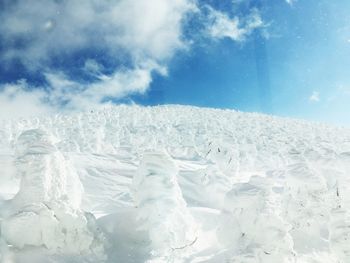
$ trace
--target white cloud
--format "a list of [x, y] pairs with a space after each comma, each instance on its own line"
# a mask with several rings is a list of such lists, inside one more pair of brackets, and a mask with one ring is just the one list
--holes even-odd
[[[185, 40], [183, 34], [183, 23], [189, 14], [201, 15], [200, 8], [196, 7], [195, 0], [120, 0], [116, 1], [102, 0], [69, 0], [39, 0], [33, 1], [20, 0], [9, 1], [4, 10], [0, 11], [0, 32], [3, 43], [6, 48], [0, 55], [0, 61], [3, 65], [14, 60], [20, 60], [26, 68], [32, 72], [41, 72], [48, 83], [41, 91], [34, 87], [31, 92], [26, 83], [13, 85], [16, 87], [13, 97], [8, 95], [9, 86], [1, 94], [1, 107], [13, 107], [25, 99], [28, 105], [33, 105], [33, 113], [47, 111], [50, 104], [55, 109], [62, 105], [70, 109], [78, 109], [94, 107], [111, 98], [120, 98], [129, 94], [144, 93], [152, 82], [152, 74], [156, 72], [162, 75], [167, 75], [167, 66], [172, 57], [180, 50], [187, 50], [190, 40]], [[226, 14], [209, 7], [209, 15], [204, 25], [209, 25], [208, 33], [212, 37], [218, 39], [228, 37], [235, 41], [242, 41], [257, 28], [263, 26], [263, 22], [258, 11], [253, 9], [250, 15], [244, 18], [231, 18]], [[56, 59], [63, 59], [83, 50], [102, 50], [115, 67], [106, 69], [101, 60], [93, 55], [85, 57], [80, 70], [91, 77], [92, 81], [88, 83], [82, 83], [71, 77], [61, 70], [50, 66], [52, 61]], [[119, 60], [125, 58], [126, 62], [121, 67]]]
[[46, 93], [38, 89], [30, 91], [27, 91], [27, 85], [25, 81], [20, 81], [14, 84], [7, 84], [0, 87], [3, 90], [0, 94], [0, 119], [9, 119], [14, 118], [36, 116], [40, 116], [49, 114], [53, 112], [53, 108], [45, 105], [44, 101], [46, 97]]
[[99, 81], [93, 83], [83, 84], [70, 80], [66, 75], [61, 72], [46, 72], [44, 75], [49, 84], [50, 90], [47, 95], [47, 100], [54, 105], [66, 104], [66, 108], [73, 109], [83, 109], [96, 108], [106, 98], [121, 98], [129, 94], [144, 93], [149, 86], [152, 80], [151, 71], [156, 71], [163, 75], [167, 74], [166, 68], [159, 65], [151, 61], [145, 62], [136, 68], [128, 69], [130, 68], [121, 69], [110, 75], [101, 74], [100, 66], [92, 61], [85, 63], [84, 69], [91, 71], [98, 80]]
[[70, 99], [69, 107], [74, 109], [75, 108], [85, 109], [88, 108], [95, 107], [100, 104], [103, 99], [109, 97], [120, 98], [128, 94], [139, 93], [143, 93], [146, 91], [152, 80], [151, 74], [151, 70], [147, 68], [138, 68], [130, 70], [119, 71], [111, 76], [101, 75], [101, 81], [93, 84], [88, 85], [88, 87], [77, 96], [72, 96]]
[[319, 92], [315, 91], [313, 91], [313, 92], [309, 98], [310, 101], [313, 102], [318, 102], [320, 101], [320, 97]]
[[23, 48], [14, 47], [3, 54], [3, 58], [19, 58], [29, 66], [38, 67], [50, 58], [52, 54], [59, 54], [63, 52], [72, 52], [93, 46], [104, 49], [112, 54], [116, 55], [120, 52], [126, 52], [134, 59], [141, 59], [145, 57], [159, 61], [171, 57], [177, 49], [181, 48], [184, 44], [181, 38], [181, 22], [185, 15], [192, 10], [193, 6], [189, 0], [150, 0], [146, 1], [130, 0], [111, 1], [103, 0], [98, 1], [94, 0], [78, 1], [80, 0], [64, 1], [38, 0], [33, 1], [20, 0], [12, 3], [10, 8], [2, 13], [2, 22], [0, 26], [0, 31], [5, 40], [9, 41], [20, 38], [27, 42]]
[[256, 29], [262, 27], [264, 24], [259, 13], [257, 9], [253, 9], [250, 15], [243, 20], [243, 21], [237, 17], [230, 18], [226, 13], [220, 12], [209, 7], [209, 13], [208, 30], [211, 37], [218, 39], [225, 38], [229, 38], [235, 41], [242, 41]]
[[[60, 101], [79, 101], [84, 100], [97, 102], [105, 97], [120, 97], [129, 93], [144, 92], [150, 83], [152, 72], [166, 73], [166, 66], [168, 62], [177, 51], [186, 48], [187, 43], [182, 39], [182, 24], [187, 15], [195, 9], [195, 4], [190, 0], [149, 0], [145, 1], [131, 0], [107, 1], [109, 0], [63, 1], [42, 0], [32, 1], [21, 0], [10, 2], [10, 6], [0, 13], [1, 18], [0, 33], [7, 49], [0, 54], [0, 61], [4, 64], [15, 59], [19, 60], [30, 70], [39, 70], [43, 71], [48, 82], [50, 91], [49, 98], [54, 104]], [[88, 58], [81, 69], [98, 81], [85, 86], [70, 79], [61, 72], [57, 73], [54, 69], [49, 67], [51, 58], [66, 56], [75, 52], [90, 48], [101, 50], [109, 57], [110, 61], [117, 61], [121, 57], [127, 58], [127, 64], [122, 67], [115, 66], [114, 72], [109, 70], [108, 76], [103, 72], [103, 66], [94, 58]], [[10, 44], [17, 41], [20, 46]]]

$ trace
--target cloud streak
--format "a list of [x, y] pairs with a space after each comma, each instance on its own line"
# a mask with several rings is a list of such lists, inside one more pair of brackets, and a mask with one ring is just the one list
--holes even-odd
[[319, 92], [315, 91], [313, 91], [313, 92], [309, 98], [310, 101], [313, 102], [319, 102], [320, 100], [320, 96]]
[[262, 19], [257, 9], [253, 9], [250, 15], [243, 20], [243, 21], [237, 17], [230, 18], [227, 14], [216, 10], [208, 6], [209, 11], [208, 28], [209, 35], [215, 39], [229, 38], [234, 41], [242, 41], [256, 29], [264, 26]]

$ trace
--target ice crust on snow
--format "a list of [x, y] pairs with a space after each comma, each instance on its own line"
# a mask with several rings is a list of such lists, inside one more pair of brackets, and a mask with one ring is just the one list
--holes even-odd
[[[326, 263], [350, 263], [350, 176], [350, 129], [253, 113], [179, 106], [140, 107], [136, 106], [117, 106], [84, 113], [0, 122], [0, 211], [1, 233], [0, 258], [11, 258], [12, 262], [29, 262], [27, 253], [41, 255], [48, 250], [51, 254], [39, 262], [88, 262], [95, 261], [85, 256], [88, 250], [98, 250], [101, 244], [98, 240], [102, 230], [108, 244], [104, 252], [107, 262], [238, 262], [265, 263], [269, 262]], [[57, 257], [67, 251], [80, 251], [82, 255]], [[36, 251], [35, 246], [47, 247]], [[28, 228], [32, 233], [26, 235]]]

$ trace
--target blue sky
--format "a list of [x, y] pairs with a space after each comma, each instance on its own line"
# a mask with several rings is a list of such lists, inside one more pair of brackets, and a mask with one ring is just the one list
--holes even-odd
[[108, 103], [133, 102], [145, 105], [152, 105], [173, 103], [251, 111], [350, 125], [350, 12], [350, 1], [304, 0], [293, 1], [279, 0], [226, 0], [193, 1], [189, 0], [161, 0], [139, 1], [134, 0], [102, 1], [58, 1], [38, 0], [29, 5], [27, 1], [1, 1], [0, 17], [3, 22], [0, 28], [0, 116], [11, 116], [32, 115], [64, 111], [89, 109]]

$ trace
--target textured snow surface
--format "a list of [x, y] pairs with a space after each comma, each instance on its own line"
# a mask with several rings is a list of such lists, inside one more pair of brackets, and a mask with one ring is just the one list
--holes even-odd
[[299, 263], [350, 263], [350, 130], [326, 125], [251, 113], [180, 106], [141, 107], [135, 106], [117, 106], [84, 113], [0, 122], [0, 262], [154, 262], [176, 262]]

